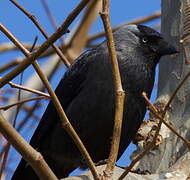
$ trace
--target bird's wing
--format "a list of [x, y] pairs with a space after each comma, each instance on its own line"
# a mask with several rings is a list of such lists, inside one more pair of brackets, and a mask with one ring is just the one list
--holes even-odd
[[[57, 87], [55, 91], [56, 94], [59, 99], [63, 109], [67, 110], [66, 109], [81, 89], [83, 85], [83, 81], [85, 81], [87, 73], [89, 68], [88, 68], [92, 61], [96, 60], [97, 49], [92, 49], [88, 51], [87, 51], [77, 58], [77, 59], [67, 71]], [[40, 152], [43, 151], [41, 147], [45, 144], [44, 143], [48, 142], [48, 138], [51, 138], [51, 132], [59, 120], [59, 116], [56, 109], [53, 104], [52, 101], [50, 101], [37, 128], [34, 133], [31, 139], [30, 143], [36, 150]], [[28, 166], [27, 167], [27, 162], [22, 159], [17, 168], [12, 178], [12, 180], [17, 180], [21, 178], [26, 177], [30, 179], [38, 179], [33, 170]], [[31, 178], [28, 177], [31, 176]]]
[[[83, 85], [83, 81], [85, 80], [89, 65], [96, 55], [96, 50], [89, 50], [91, 51], [87, 51], [77, 58], [77, 59], [68, 70], [65, 74], [63, 78], [58, 85], [55, 91], [56, 94], [64, 110], [65, 110], [75, 97], [81, 89]], [[30, 143], [34, 148], [38, 149], [41, 144], [42, 140], [43, 139], [50, 135], [51, 131], [59, 120], [59, 117], [56, 109], [52, 101], [50, 101], [36, 130], [34, 134], [31, 139]]]

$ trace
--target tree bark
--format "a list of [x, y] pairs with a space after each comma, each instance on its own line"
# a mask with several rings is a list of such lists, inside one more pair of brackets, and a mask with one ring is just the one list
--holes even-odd
[[[172, 166], [177, 160], [187, 152], [187, 147], [178, 137], [168, 130], [164, 137], [161, 133], [162, 139], [162, 143], [156, 148], [146, 155], [139, 163], [137, 168], [150, 171], [152, 173], [159, 173], [164, 171], [168, 168]], [[158, 89], [158, 94], [156, 104], [163, 106], [167, 103], [169, 99], [172, 95], [177, 86], [182, 80], [189, 71], [189, 65], [186, 65], [182, 55], [182, 53], [179, 55], [167, 56], [162, 59], [160, 63], [160, 67]], [[185, 4], [185, 0], [162, 0], [162, 11], [161, 32], [166, 40], [179, 48], [179, 41], [182, 34], [183, 26], [183, 5]], [[178, 92], [171, 104], [171, 106], [167, 112], [166, 119], [170, 121], [177, 131], [183, 136], [189, 140], [190, 132], [190, 82], [188, 79]]]

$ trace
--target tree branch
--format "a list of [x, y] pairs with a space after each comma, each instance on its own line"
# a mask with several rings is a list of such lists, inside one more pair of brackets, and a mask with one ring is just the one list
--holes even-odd
[[111, 178], [115, 164], [115, 163], [117, 159], [118, 152], [120, 140], [122, 123], [123, 116], [123, 112], [124, 100], [125, 94], [122, 87], [120, 74], [119, 69], [116, 52], [115, 50], [115, 46], [110, 23], [109, 14], [109, 0], [103, 0], [103, 4], [102, 13], [100, 14], [103, 22], [106, 35], [107, 39], [107, 44], [110, 56], [111, 56], [112, 69], [114, 82], [115, 88], [115, 105], [116, 103], [115, 110], [115, 116], [113, 132], [113, 136], [112, 140], [111, 149], [106, 168], [104, 174], [106, 177]]
[[[83, 144], [76, 132], [70, 123], [59, 101], [50, 84], [48, 80], [42, 71], [40, 67], [36, 61], [35, 61], [32, 63], [36, 71], [47, 89], [50, 95], [56, 109], [60, 117], [62, 125], [71, 137], [75, 143], [78, 148], [85, 159], [87, 164], [91, 170], [93, 175], [95, 179], [99, 179], [99, 177], [94, 164], [89, 154]], [[4, 32], [6, 32], [7, 37], [22, 51], [24, 55], [28, 57], [30, 56], [30, 52], [26, 49], [22, 45], [5, 27], [1, 25]]]
[[48, 97], [44, 96], [37, 96], [39, 97], [35, 97], [22, 100], [12, 104], [3, 106], [0, 106], [0, 110], [4, 110], [5, 111], [10, 108], [17, 105], [20, 105], [27, 102], [35, 100], [44, 99], [48, 99]]
[[8, 83], [12, 88], [16, 88], [30, 92], [40, 95], [44, 96], [48, 98], [50, 98], [49, 94], [43, 92], [33, 89], [19, 85], [12, 82], [8, 82]]
[[[47, 33], [37, 20], [34, 15], [31, 14], [19, 4], [14, 0], [10, 0], [17, 8], [21, 10], [21, 12], [22, 12], [30, 19], [43, 35], [47, 40], [49, 38]], [[70, 66], [70, 62], [67, 59], [63, 54], [61, 50], [56, 45], [52, 44], [51, 45], [64, 64], [68, 67]]]
[[[131, 21], [120, 25], [112, 28], [112, 30], [113, 32], [117, 30], [126, 25], [131, 24], [139, 24], [151, 21], [152, 20], [156, 20], [154, 19], [160, 18], [161, 14], [161, 12], [156, 12], [152, 14], [144, 17], [141, 17], [137, 19]], [[101, 33], [94, 34], [89, 37], [88, 36], [88, 40], [87, 43], [89, 44], [90, 42], [95, 40], [95, 39], [103, 37], [105, 34], [105, 32], [99, 32]]]
[[38, 176], [42, 178], [40, 179], [53, 180], [58, 180], [43, 158], [43, 157], [40, 153], [35, 150], [26, 142], [23, 139], [16, 131], [4, 118], [0, 112], [0, 131], [5, 137], [17, 150], [23, 157], [32, 167]]
[[[53, 43], [64, 34], [68, 31], [68, 28], [69, 26], [81, 11], [84, 7], [88, 4], [89, 0], [82, 0], [78, 5], [69, 15], [64, 22], [57, 30], [57, 31], [50, 36], [47, 41], [42, 44], [36, 52], [32, 53], [31, 54], [31, 55], [20, 64], [12, 71], [10, 72], [6, 75], [0, 80], [0, 88], [2, 87], [15, 77], [21, 72], [25, 69], [38, 57]], [[0, 24], [0, 30], [5, 33], [7, 32], [4, 32], [2, 24]]]

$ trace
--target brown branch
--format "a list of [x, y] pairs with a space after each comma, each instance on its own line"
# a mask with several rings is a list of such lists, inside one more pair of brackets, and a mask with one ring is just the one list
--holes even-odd
[[[47, 0], [41, 0], [41, 2], [43, 6], [49, 20], [51, 24], [55, 31], [57, 30], [58, 26], [54, 18], [48, 5], [48, 4]], [[59, 41], [61, 46], [64, 46], [64, 39], [61, 37]], [[68, 60], [70, 61], [70, 57]], [[60, 46], [59, 48], [61, 49]]]
[[119, 69], [116, 52], [115, 49], [115, 45], [112, 33], [109, 16], [109, 0], [103, 0], [103, 4], [102, 13], [100, 14], [104, 25], [104, 28], [106, 33], [108, 50], [111, 57], [112, 69], [114, 82], [115, 88], [115, 95], [116, 93], [115, 100], [115, 105], [116, 103], [115, 112], [115, 116], [113, 134], [113, 135], [110, 154], [108, 159], [106, 168], [104, 174], [106, 177], [111, 178], [115, 164], [115, 163], [117, 159], [118, 152], [120, 140], [121, 130], [122, 125], [123, 113], [124, 100], [125, 94], [122, 87], [120, 74]]
[[58, 180], [47, 164], [44, 160], [42, 155], [34, 149], [26, 142], [24, 140], [16, 131], [4, 118], [0, 113], [0, 131], [4, 136], [18, 151], [23, 157], [32, 167], [38, 176], [42, 178], [43, 179], [54, 180]]
[[0, 73], [1, 73], [19, 64], [22, 62], [22, 59], [16, 59], [3, 65], [1, 65], [0, 69]]
[[158, 113], [158, 111], [156, 107], [151, 103], [145, 92], [142, 92], [142, 95], [146, 102], [148, 106], [147, 105], [148, 109], [149, 109], [157, 113]]
[[[76, 132], [70, 123], [60, 103], [49, 82], [47, 78], [44, 74], [40, 67], [36, 61], [35, 61], [32, 63], [34, 67], [40, 78], [44, 84], [48, 91], [51, 97], [55, 107], [60, 117], [62, 125], [71, 137], [80, 151], [84, 158], [85, 158], [86, 162], [90, 169], [93, 175], [94, 179], [99, 179], [99, 176], [97, 172], [94, 164], [89, 154], [83, 144]], [[22, 51], [24, 55], [28, 57], [30, 56], [30, 52], [26, 49], [22, 45], [6, 28], [1, 25], [3, 28], [4, 32], [6, 32], [7, 37]]]
[[[120, 176], [118, 180], [120, 180], [124, 179], [127, 174], [128, 174], [138, 161], [140, 161], [154, 146], [155, 148], [157, 136], [159, 135], [159, 132], [161, 128], [162, 122], [161, 120], [160, 120], [155, 133], [154, 137], [152, 141], [139, 156], [136, 157], [126, 169], [124, 173]], [[144, 92], [142, 92], [142, 96], [144, 97], [147, 104], [150, 109], [154, 111], [154, 109], [157, 114], [158, 111], [157, 110], [151, 103], [146, 95], [146, 93]], [[162, 119], [165, 117], [160, 118]]]
[[98, 14], [100, 10], [101, 4], [101, 0], [92, 0], [88, 5], [88, 7], [86, 8], [82, 18], [79, 24], [72, 34], [68, 39], [68, 41], [65, 47], [62, 47], [68, 50], [66, 52], [69, 57], [74, 60], [79, 54], [85, 46], [86, 45], [89, 29], [93, 23]]
[[34, 118], [40, 121], [41, 118], [37, 117], [33, 115], [34, 111], [39, 107], [39, 101], [36, 101], [34, 105], [33, 104], [32, 109], [31, 107], [29, 111], [28, 109], [28, 114], [26, 116], [19, 124], [16, 129], [17, 129], [18, 133], [20, 131], [27, 122], [29, 118], [31, 118], [32, 115], [33, 117]]
[[[159, 114], [157, 109], [156, 108], [150, 101], [146, 95], [147, 94], [143, 92], [143, 94], [142, 94], [147, 104], [149, 109], [155, 117], [159, 119], [160, 121], [160, 123], [165, 123], [163, 124], [167, 127], [187, 145], [187, 147], [189, 150], [190, 152], [190, 141], [185, 138], [177, 132], [173, 126], [164, 120], [165, 115], [167, 111], [168, 110], [171, 103], [179, 90], [188, 78], [190, 75], [190, 71], [183, 79], [176, 88], [174, 92], [167, 103], [162, 114], [162, 118]], [[119, 177], [119, 180], [120, 180], [124, 178], [136, 163], [137, 162], [143, 158], [137, 157], [139, 159], [135, 159], [135, 162], [132, 162], [129, 167], [131, 168], [131, 169], [127, 169], [123, 174], [121, 179]], [[150, 151], [153, 146], [149, 146], [140, 156], [143, 154], [145, 155], [145, 154]], [[146, 150], [146, 153], [145, 152]]]
[[[38, 121], [39, 120], [40, 122], [41, 117], [36, 114], [33, 113], [33, 106], [31, 107], [26, 104], [23, 104], [21, 108], [22, 108], [22, 110], [31, 115], [29, 116]], [[38, 101], [38, 106], [36, 108], [40, 106]], [[17, 128], [17, 130], [18, 130], [18, 129]]]
[[119, 180], [123, 180], [126, 176], [136, 164], [136, 163], [142, 159], [154, 146], [155, 148], [155, 142], [154, 144], [152, 143], [150, 144], [149, 144], [145, 150], [131, 162], [129, 166], [125, 168], [125, 170], [122, 174], [118, 179]]
[[47, 15], [53, 28], [55, 29], [53, 30], [56, 30], [58, 26], [57, 25], [57, 24], [53, 16], [49, 7], [47, 3], [47, 0], [41, 0], [41, 4], [42, 4]]
[[[14, 44], [10, 43], [3, 43], [1, 44], [0, 45], [0, 53], [4, 53], [8, 51], [18, 50], [18, 49]], [[26, 49], [30, 49], [32, 45], [28, 43], [23, 43], [23, 44]], [[34, 48], [36, 49], [39, 47], [37, 46]]]
[[[31, 14], [19, 4], [14, 0], [9, 0], [19, 9], [30, 19], [31, 19], [31, 20], [43, 35], [47, 40], [49, 38], [47, 33], [42, 27], [35, 17], [35, 16]], [[52, 44], [51, 45], [56, 52], [57, 54], [66, 66], [68, 67], [70, 66], [70, 62], [67, 59], [63, 54], [59, 48], [60, 47], [55, 46], [57, 45]]]
[[1, 147], [0, 155], [0, 159], [2, 159], [2, 157], [4, 154], [9, 145], [8, 141], [5, 142], [5, 143], [1, 145], [2, 149]]
[[[58, 28], [56, 32], [51, 35], [46, 42], [43, 43], [38, 49], [38, 50], [33, 53], [19, 65], [12, 71], [10, 72], [6, 75], [0, 80], [0, 88], [2, 87], [10, 81], [15, 77], [21, 72], [25, 69], [38, 57], [53, 43], [64, 34], [68, 31], [68, 28], [69, 26], [87, 4], [88, 4], [89, 0], [82, 0], [78, 5], [68, 16], [62, 25]], [[6, 33], [1, 23], [0, 26], [0, 30], [5, 33]]]
[[50, 95], [46, 93], [33, 89], [19, 85], [16, 84], [12, 82], [8, 82], [8, 83], [12, 88], [16, 88], [30, 92], [40, 95], [44, 96], [48, 98], [50, 98]]
[[3, 173], [6, 168], [7, 158], [8, 160], [8, 155], [10, 148], [10, 143], [8, 143], [3, 147], [5, 147], [2, 159], [2, 161], [0, 169], [0, 180], [2, 177]]
[[42, 99], [48, 99], [48, 97], [42, 96], [37, 96], [39, 97], [35, 97], [22, 100], [12, 104], [3, 106], [0, 106], [0, 110], [4, 110], [5, 111], [10, 108], [14, 106], [22, 104], [30, 101]]
[[190, 141], [189, 141], [178, 133], [174, 128], [173, 126], [172, 128], [172, 125], [165, 121], [163, 117], [160, 116], [156, 108], [150, 101], [144, 92], [143, 95], [144, 99], [145, 97], [146, 103], [150, 105], [149, 107], [153, 107], [148, 109], [155, 115], [156, 119], [157, 118], [164, 124], [169, 128], [167, 129], [169, 129], [184, 142], [187, 146], [190, 151]]
[[[161, 12], [156, 12], [152, 14], [144, 17], [139, 18], [123, 24], [115, 27], [112, 29], [113, 32], [117, 30], [126, 25], [131, 24], [139, 24], [151, 21], [152, 20], [156, 20], [154, 19], [160, 18], [161, 14]], [[95, 39], [103, 37], [105, 34], [105, 32], [101, 32], [96, 34], [95, 34], [89, 37], [87, 42], [90, 43], [90, 41], [94, 41]]]

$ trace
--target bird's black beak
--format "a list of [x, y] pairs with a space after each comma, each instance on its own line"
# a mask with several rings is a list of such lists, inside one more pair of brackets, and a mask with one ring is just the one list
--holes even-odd
[[175, 53], [179, 53], [179, 52], [174, 46], [169, 44], [165, 41], [163, 41], [159, 44], [159, 48], [160, 47], [158, 51], [161, 56], [175, 54]]

